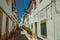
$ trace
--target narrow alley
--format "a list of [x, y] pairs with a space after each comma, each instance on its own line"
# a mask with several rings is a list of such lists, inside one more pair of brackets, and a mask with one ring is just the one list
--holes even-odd
[[0, 0], [0, 40], [60, 40], [60, 0]]
[[21, 29], [19, 29], [18, 32], [14, 32], [14, 40], [28, 40], [28, 39], [25, 35], [25, 34], [20, 33], [24, 31]]

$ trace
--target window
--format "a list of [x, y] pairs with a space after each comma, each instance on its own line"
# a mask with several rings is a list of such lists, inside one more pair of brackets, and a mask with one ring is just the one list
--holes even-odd
[[46, 24], [46, 20], [45, 19], [41, 21], [41, 35], [43, 38], [47, 38], [47, 33]]
[[40, 4], [43, 0], [39, 0]]
[[36, 9], [36, 0], [34, 2], [34, 9]]
[[31, 24], [31, 28], [33, 32], [33, 24]]
[[6, 0], [6, 2], [9, 6], [9, 0]]

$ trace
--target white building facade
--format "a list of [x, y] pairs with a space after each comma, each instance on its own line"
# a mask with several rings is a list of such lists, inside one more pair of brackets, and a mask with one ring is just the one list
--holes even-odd
[[12, 15], [12, 1], [10, 0], [0, 0], [0, 39], [5, 40], [9, 39], [8, 38], [9, 33], [12, 31], [13, 27], [13, 21], [14, 21], [16, 20], [13, 20]]
[[[34, 22], [38, 22], [33, 26], [35, 26], [37, 27], [34, 27], [36, 31], [34, 31], [38, 33], [36, 33], [38, 37], [42, 38], [44, 40], [60, 40], [60, 35], [59, 37], [60, 33], [59, 30], [60, 26], [59, 28], [60, 24], [59, 26], [60, 23], [59, 16], [60, 18], [59, 14], [60, 16], [59, 12], [60, 8], [59, 4], [60, 5], [59, 1], [60, 2], [59, 0], [47, 0], [49, 1], [45, 0], [41, 0], [40, 4], [39, 1], [40, 0], [36, 0], [36, 6], [37, 6], [35, 10], [32, 11], [34, 12], [33, 15], [34, 19], [33, 20]], [[41, 26], [44, 25], [46, 26]], [[45, 25], [45, 23], [46, 23], [46, 24]], [[37, 25], [38, 26], [36, 26], [36, 25]], [[45, 27], [45, 28], [44, 29], [44, 27]], [[34, 29], [33, 28], [33, 30], [34, 30]], [[44, 35], [44, 33], [45, 33], [45, 34]]]
[[[38, 40], [60, 40], [60, 32], [59, 29], [60, 29], [60, 0], [33, 0], [33, 3], [31, 2], [32, 3], [32, 6], [30, 5], [31, 7], [28, 8], [31, 9], [29, 13], [29, 25], [30, 25], [30, 27], [33, 33], [35, 34], [36, 37], [35, 38], [38, 38]], [[33, 7], [33, 8], [32, 7]], [[32, 8], [32, 9], [31, 8]]]

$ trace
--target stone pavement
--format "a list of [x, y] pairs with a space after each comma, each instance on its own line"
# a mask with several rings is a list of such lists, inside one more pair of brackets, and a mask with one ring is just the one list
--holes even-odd
[[16, 32], [14, 32], [14, 37], [12, 38], [15, 38], [11, 40], [44, 40], [38, 37], [37, 39], [33, 37], [31, 39], [28, 33], [24, 30], [22, 29], [20, 29]]
[[14, 35], [14, 40], [28, 40], [28, 39], [25, 35], [25, 34], [20, 33], [24, 30], [20, 29], [19, 28], [18, 32], [15, 32]]

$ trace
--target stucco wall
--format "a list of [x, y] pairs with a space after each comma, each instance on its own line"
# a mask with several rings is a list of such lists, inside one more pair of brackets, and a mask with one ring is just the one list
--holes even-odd
[[9, 26], [8, 24], [9, 28], [8, 26], [8, 31], [11, 32], [13, 28], [12, 23], [12, 21], [9, 17]]
[[[51, 7], [47, 7], [47, 11], [44, 11], [42, 12], [40, 11], [42, 9], [45, 7], [52, 1], [50, 0], [47, 1], [47, 0], [43, 0], [40, 4], [37, 0], [37, 9], [36, 10], [34, 10], [34, 14], [33, 15], [34, 18], [33, 19], [34, 19], [34, 22], [33, 23], [35, 22], [38, 22], [38, 25], [37, 25], [37, 36], [43, 39], [43, 40], [60, 40], [60, 31], [59, 30], [60, 29], [60, 16], [59, 17], [60, 13], [56, 13], [56, 10], [55, 10], [55, 4], [54, 3], [52, 3], [52, 8]], [[40, 28], [40, 21], [41, 19], [47, 19], [47, 38], [45, 39], [45, 38], [41, 37], [41, 28]], [[35, 26], [33, 30], [33, 32], [35, 32]], [[56, 8], [60, 10], [59, 8], [60, 8], [59, 5], [58, 5], [58, 8]], [[59, 4], [59, 2], [57, 4]], [[60, 1], [58, 0], [58, 1]], [[51, 5], [50, 5], [51, 6]], [[38, 10], [37, 9], [38, 9]], [[37, 10], [37, 11], [36, 11]]]
[[[2, 25], [2, 35], [6, 33], [6, 17], [7, 15], [3, 13]], [[8, 18], [8, 32], [11, 32], [12, 28], [12, 20], [11, 22], [10, 18]]]
[[12, 11], [12, 4], [11, 0], [9, 0], [9, 6], [6, 2], [6, 0], [0, 0], [0, 5], [5, 12], [11, 17]]
[[3, 13], [2, 25], [2, 35], [6, 33], [6, 15]]

